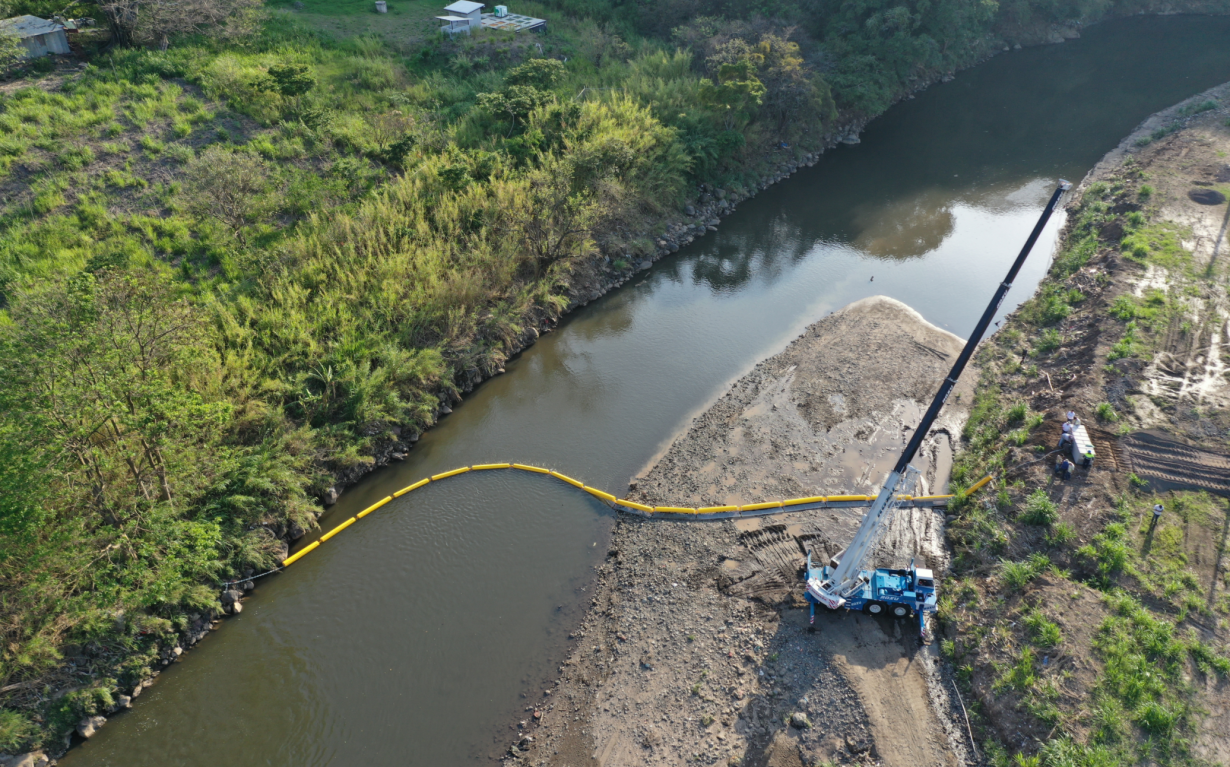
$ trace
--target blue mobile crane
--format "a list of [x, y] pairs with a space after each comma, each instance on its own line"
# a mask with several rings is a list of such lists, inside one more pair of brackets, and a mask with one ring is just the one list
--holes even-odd
[[811, 627], [814, 631], [816, 605], [832, 609], [861, 610], [869, 614], [890, 614], [897, 617], [916, 616], [921, 640], [926, 637], [926, 616], [936, 610], [937, 590], [932, 570], [915, 567], [913, 559], [907, 569], [877, 568], [873, 570], [862, 570], [865, 561], [905, 495], [911, 492], [918, 473], [910, 464], [999, 308], [1063, 194], [1071, 188], [1070, 182], [1061, 179], [1029, 237], [989, 304], [868, 512], [848, 547], [821, 566], [813, 564], [810, 551], [807, 557], [806, 598], [809, 603]]

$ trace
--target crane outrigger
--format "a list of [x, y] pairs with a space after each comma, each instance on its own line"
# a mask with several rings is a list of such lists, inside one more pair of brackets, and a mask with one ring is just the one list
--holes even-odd
[[915, 567], [913, 559], [907, 569], [880, 568], [864, 571], [863, 565], [905, 494], [910, 494], [919, 472], [910, 464], [999, 308], [1063, 194], [1071, 188], [1070, 182], [1060, 180], [1029, 237], [989, 304], [868, 512], [849, 546], [821, 566], [813, 565], [810, 551], [807, 557], [806, 598], [809, 603], [811, 626], [814, 631], [815, 605], [834, 609], [861, 610], [870, 614], [891, 614], [897, 617], [916, 616], [922, 640], [926, 635], [926, 614], [936, 611], [937, 595], [934, 573], [928, 569]]

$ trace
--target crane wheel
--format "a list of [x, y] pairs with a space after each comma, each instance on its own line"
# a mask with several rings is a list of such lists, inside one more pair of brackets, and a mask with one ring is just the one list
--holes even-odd
[[864, 612], [870, 615], [874, 615], [876, 616], [885, 614], [886, 608], [885, 604], [873, 601], [866, 604], [864, 608]]
[[908, 606], [898, 604], [891, 607], [891, 611], [892, 615], [898, 618], [908, 617], [910, 613]]

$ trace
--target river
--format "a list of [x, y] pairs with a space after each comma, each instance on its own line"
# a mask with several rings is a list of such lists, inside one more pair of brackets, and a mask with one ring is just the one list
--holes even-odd
[[[877, 293], [897, 298], [957, 335], [967, 335], [1060, 176], [1075, 181], [1147, 115], [1230, 78], [1230, 19], [1172, 16], [1118, 20], [1089, 28], [1080, 40], [1007, 53], [902, 103], [869, 125], [858, 146], [830, 150], [817, 164], [741, 205], [719, 229], [569, 317], [427, 433], [403, 463], [381, 470], [346, 492], [322, 523], [326, 529], [392, 491], [429, 474], [469, 464], [510, 460], [545, 465], [617, 493], [700, 411], [755, 362], [781, 350], [805, 325], [850, 302]], [[65, 767], [204, 765], [453, 765], [485, 763], [511, 740], [510, 726], [524, 716], [522, 692], [537, 694], [567, 650], [567, 635], [588, 603], [591, 569], [605, 553], [613, 512], [563, 483], [519, 472], [485, 472], [429, 486], [384, 507], [286, 571], [262, 582], [240, 617], [229, 620], [168, 670], [125, 712], [60, 762]], [[1033, 292], [1046, 267], [1063, 216], [1054, 218], [1004, 306], [1009, 310]]]

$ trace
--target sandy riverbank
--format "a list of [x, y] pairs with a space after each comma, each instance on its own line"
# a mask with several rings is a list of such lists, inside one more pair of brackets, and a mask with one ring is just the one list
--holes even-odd
[[[524, 738], [511, 759], [532, 765], [811, 764], [819, 760], [895, 765], [960, 764], [965, 747], [950, 715], [936, 716], [935, 704], [946, 707], [946, 695], [933, 678], [933, 648], [919, 646], [910, 626], [854, 614], [820, 615], [817, 634], [809, 634], [798, 574], [807, 547], [832, 552], [850, 539], [863, 511], [829, 510], [724, 522], [664, 522], [622, 517], [616, 526], [607, 560], [600, 568], [590, 613], [577, 633], [578, 647], [562, 667], [558, 684], [527, 704]], [[783, 352], [759, 364], [695, 421], [635, 483], [630, 496], [646, 503], [704, 505], [792, 496], [870, 491], [886, 473], [963, 341], [927, 323], [913, 309], [880, 296], [857, 302], [813, 324]], [[913, 555], [941, 570], [946, 567], [941, 512], [920, 509], [896, 519], [876, 555], [879, 564], [905, 563]], [[972, 377], [962, 383], [917, 461], [931, 490], [943, 483], [948, 452], [965, 418]]]

